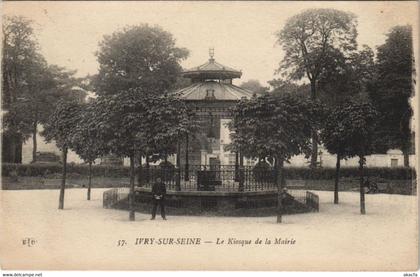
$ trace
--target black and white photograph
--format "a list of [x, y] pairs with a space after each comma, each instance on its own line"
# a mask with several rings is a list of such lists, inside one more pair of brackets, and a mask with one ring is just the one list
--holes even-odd
[[48, 271], [172, 271], [401, 272], [394, 276], [417, 276], [419, 265], [418, 155], [419, 139], [418, 98], [419, 6], [417, 1], [44, 1], [6, 1], [2, 4], [0, 252], [0, 267], [4, 276], [48, 276]]

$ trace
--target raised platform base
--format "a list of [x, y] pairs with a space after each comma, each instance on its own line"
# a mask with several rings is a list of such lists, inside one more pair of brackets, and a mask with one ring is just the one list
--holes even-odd
[[[230, 192], [186, 191], [169, 191], [166, 196], [166, 213], [169, 215], [204, 215], [227, 216], [271, 216], [276, 214], [277, 204], [277, 192], [273, 191], [247, 192]], [[285, 194], [283, 198], [283, 214], [289, 214], [315, 211], [317, 210], [306, 203], [306, 191], [294, 191]], [[135, 209], [140, 212], [150, 213], [152, 207], [152, 196], [149, 188], [137, 188], [135, 192]], [[126, 197], [114, 203], [108, 208], [128, 209], [128, 201]]]

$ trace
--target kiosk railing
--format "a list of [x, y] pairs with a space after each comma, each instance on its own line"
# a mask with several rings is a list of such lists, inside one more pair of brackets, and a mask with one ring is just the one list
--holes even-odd
[[208, 166], [198, 165], [192, 165], [187, 170], [184, 168], [162, 168], [158, 167], [142, 168], [138, 175], [138, 184], [144, 187], [148, 187], [155, 183], [158, 177], [165, 183], [168, 190], [195, 191], [268, 191], [277, 189], [274, 179], [275, 173], [273, 169], [267, 170], [256, 169], [250, 166], [242, 167], [238, 167], [227, 165]]

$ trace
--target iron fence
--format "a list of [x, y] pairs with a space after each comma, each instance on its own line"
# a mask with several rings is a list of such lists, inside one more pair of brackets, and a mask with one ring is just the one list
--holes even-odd
[[129, 192], [129, 188], [123, 187], [121, 188], [114, 188], [107, 190], [103, 193], [103, 207], [106, 208], [113, 208], [115, 204], [116, 204], [128, 198]]
[[307, 191], [306, 192], [306, 200], [305, 204], [309, 207], [313, 209], [314, 211], [319, 212], [319, 196], [311, 192]]
[[[319, 199], [317, 194], [304, 190], [289, 190], [282, 190], [282, 203], [283, 211], [286, 211], [298, 213], [305, 211], [319, 212]], [[128, 204], [129, 188], [124, 187], [122, 188], [113, 188], [108, 190], [103, 193], [103, 208], [110, 208], [121, 207], [121, 203]], [[260, 202], [253, 200], [240, 201], [235, 208], [253, 208], [266, 207], [266, 205], [277, 205], [278, 198], [276, 196], [274, 202], [271, 200], [266, 200], [266, 202]], [[205, 205], [212, 203], [211, 205], [217, 205], [217, 200], [205, 200], [205, 198], [201, 200], [201, 205]], [[269, 193], [275, 195], [279, 192], [273, 190]], [[181, 203], [176, 201], [172, 203]]]
[[139, 171], [138, 182], [140, 186], [149, 187], [154, 183], [158, 177], [166, 184], [167, 190], [184, 191], [268, 191], [277, 189], [274, 181], [275, 175], [274, 170], [266, 170], [256, 169], [249, 166], [239, 167], [232, 165], [193, 165], [186, 168], [163, 168], [157, 167], [143, 168]]

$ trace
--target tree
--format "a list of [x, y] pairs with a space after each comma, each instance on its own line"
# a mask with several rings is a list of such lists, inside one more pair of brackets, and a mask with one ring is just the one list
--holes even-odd
[[66, 180], [67, 168], [67, 155], [68, 151], [72, 146], [72, 135], [77, 125], [80, 120], [81, 106], [76, 102], [73, 101], [69, 102], [62, 100], [57, 103], [56, 108], [50, 117], [47, 123], [45, 124], [43, 134], [45, 137], [47, 142], [55, 141], [56, 145], [62, 152], [62, 160], [63, 166], [61, 187], [60, 188], [59, 205], [59, 209], [64, 209], [64, 197]]
[[410, 127], [410, 122], [413, 112], [410, 103], [410, 98], [414, 92], [413, 80], [414, 70], [414, 62], [412, 32], [411, 26], [396, 26], [390, 30], [385, 43], [378, 47], [376, 66], [376, 76], [375, 81], [370, 90], [370, 96], [376, 108], [380, 114], [380, 128], [378, 128], [378, 147], [386, 151], [390, 148], [397, 148], [401, 149], [404, 155], [404, 165], [409, 167], [409, 154], [411, 147], [411, 143], [412, 133]]
[[192, 83], [191, 79], [180, 76], [178, 76], [174, 85], [173, 84], [173, 89], [174, 91], [185, 88], [191, 85]]
[[289, 81], [291, 80], [283, 80], [285, 79], [277, 78], [279, 79], [274, 79], [268, 82], [272, 88], [272, 89], [271, 93], [274, 95], [279, 95], [287, 93], [301, 97], [306, 97], [310, 92], [310, 88], [309, 84], [297, 84], [294, 82]]
[[149, 120], [147, 116], [148, 110], [152, 102], [150, 98], [152, 94], [145, 93], [139, 88], [120, 92], [110, 95], [105, 95], [99, 96], [96, 100], [94, 116], [91, 120], [93, 129], [98, 130], [96, 138], [104, 145], [105, 153], [110, 153], [122, 157], [129, 157], [130, 161], [130, 185], [129, 204], [130, 208], [129, 219], [135, 221], [134, 198], [135, 162], [135, 157], [144, 155], [147, 148], [147, 139]]
[[[318, 81], [321, 75], [326, 73], [329, 67], [328, 65], [339, 63], [347, 55], [356, 49], [356, 20], [353, 14], [331, 9], [309, 9], [288, 19], [283, 29], [277, 33], [278, 40], [276, 41], [283, 47], [284, 53], [284, 57], [278, 70], [282, 75], [294, 80], [300, 80], [305, 77], [309, 80], [311, 88], [311, 99], [315, 99], [318, 97], [317, 92]], [[317, 159], [317, 133], [315, 129], [312, 134], [312, 143], [311, 166], [315, 166]]]
[[329, 69], [326, 73], [321, 75], [318, 82], [319, 99], [321, 100], [329, 106], [334, 107], [350, 100], [356, 96], [368, 98], [367, 89], [372, 84], [375, 69], [374, 64], [374, 54], [371, 48], [364, 44], [363, 47], [360, 51], [356, 51], [349, 54], [348, 57], [343, 57], [340, 63], [334, 63], [329, 65]]
[[335, 108], [331, 110], [328, 116], [324, 122], [323, 127], [321, 133], [321, 138], [324, 145], [330, 154], [336, 154], [336, 171], [335, 175], [334, 196], [334, 205], [339, 203], [338, 189], [339, 190], [340, 163], [341, 159], [346, 158], [347, 153], [346, 150], [346, 146], [349, 142], [345, 141], [349, 137], [343, 123], [348, 115], [346, 112], [345, 106], [340, 105]]
[[184, 103], [172, 95], [160, 95], [157, 93], [146, 93], [140, 88], [123, 91], [110, 95], [102, 95], [97, 98], [93, 107], [94, 113], [88, 115], [88, 120], [87, 129], [96, 131], [92, 134], [98, 144], [95, 149], [95, 153], [104, 154], [109, 153], [124, 157], [130, 157], [130, 188], [129, 201], [130, 211], [129, 220], [135, 220], [134, 201], [135, 158], [153, 154], [157, 154], [160, 157], [164, 158], [171, 154], [175, 153], [177, 149], [177, 142], [185, 133], [190, 132], [191, 124], [188, 117]]
[[334, 204], [338, 204], [339, 200], [338, 196], [341, 160], [347, 158], [345, 150], [347, 143], [345, 140], [347, 131], [343, 126], [342, 122], [347, 115], [343, 111], [343, 106], [356, 97], [368, 99], [367, 90], [373, 79], [374, 69], [374, 52], [365, 44], [361, 50], [350, 54], [347, 58], [341, 59], [341, 63], [332, 64], [326, 74], [322, 75], [319, 80], [319, 97], [323, 103], [330, 107], [330, 111], [328, 117], [323, 122], [323, 127], [321, 133], [321, 141], [330, 153], [336, 154], [336, 169], [334, 187]]
[[190, 119], [185, 102], [176, 97], [176, 95], [167, 95], [163, 96], [150, 97], [151, 104], [149, 107], [147, 114], [148, 118], [146, 121], [148, 133], [148, 145], [151, 149], [149, 154], [153, 154], [160, 159], [167, 159], [168, 156], [176, 153], [178, 141], [182, 139], [187, 133], [191, 133], [196, 126]]
[[[341, 148], [335, 151], [339, 151], [343, 150], [343, 157], [359, 157], [360, 198], [360, 206], [361, 214], [366, 214], [365, 203], [364, 174], [365, 156], [374, 153], [375, 147], [374, 147], [376, 127], [378, 118], [378, 114], [373, 105], [365, 100], [356, 98], [342, 106], [340, 110], [337, 112], [336, 123], [337, 125], [335, 130], [341, 134], [335, 134], [325, 141], [330, 146], [335, 143]], [[334, 139], [340, 140], [334, 142]], [[337, 136], [341, 136], [341, 138], [337, 138]]]
[[180, 178], [181, 174], [180, 169], [180, 154], [181, 143], [187, 135], [192, 135], [196, 129], [197, 131], [197, 123], [191, 119], [193, 115], [187, 108], [185, 102], [181, 100], [174, 94], [160, 96], [159, 95], [149, 96], [147, 118], [144, 123], [147, 131], [147, 142], [146, 142], [148, 151], [145, 155], [148, 157], [152, 156], [153, 157], [150, 161], [164, 160], [165, 164], [169, 164], [167, 160], [168, 156], [177, 153], [177, 163], [178, 169], [176, 182], [178, 190], [180, 190]]
[[284, 181], [283, 172], [283, 166], [284, 162], [289, 160], [293, 155], [310, 152], [310, 136], [312, 128], [311, 121], [311, 115], [307, 108], [309, 105], [301, 103], [304, 101], [289, 94], [285, 94], [277, 97], [270, 95], [255, 97], [249, 100], [245, 99], [241, 100], [233, 110], [233, 118], [229, 125], [231, 132], [231, 143], [227, 148], [234, 151], [241, 151], [245, 157], [263, 159], [274, 161], [276, 181], [278, 190], [278, 207], [277, 222], [281, 222], [282, 212], [282, 189]]
[[240, 87], [248, 90], [256, 94], [257, 95], [263, 95], [268, 93], [269, 88], [267, 87], [263, 87], [258, 80], [251, 79], [247, 81], [242, 83], [240, 86]]
[[178, 48], [175, 44], [175, 40], [170, 33], [157, 26], [152, 27], [148, 25], [125, 27], [122, 31], [118, 31], [104, 37], [99, 46], [99, 50], [96, 54], [100, 65], [98, 74], [96, 77], [96, 86], [98, 94], [112, 94], [122, 90], [141, 88], [144, 93], [151, 91], [162, 94], [166, 92], [172, 88], [177, 80], [177, 78], [182, 69], [179, 63], [188, 56], [188, 51], [184, 48]]
[[28, 90], [25, 90], [23, 97], [25, 112], [31, 125], [31, 130], [33, 143], [32, 162], [36, 162], [38, 124], [45, 124], [58, 101], [62, 100], [67, 101], [83, 101], [87, 93], [81, 88], [81, 80], [74, 77], [75, 71], [69, 71], [63, 68], [53, 65], [47, 67], [46, 63], [32, 71], [31, 77], [28, 84]]
[[38, 45], [33, 30], [31, 21], [23, 17], [6, 17], [4, 18], [3, 29], [2, 48], [3, 52], [2, 61], [2, 109], [6, 111], [3, 121], [3, 138], [2, 145], [3, 153], [2, 155], [3, 161], [17, 163], [21, 163], [21, 156], [22, 144], [28, 137], [31, 132], [31, 125], [26, 115], [26, 111], [22, 108], [24, 104], [22, 100], [23, 89], [28, 87], [28, 76], [31, 72], [31, 70], [42, 58], [38, 52]]
[[75, 152], [77, 154], [88, 164], [89, 168], [88, 186], [87, 195], [87, 200], [91, 200], [91, 188], [92, 168], [92, 164], [95, 163], [95, 160], [107, 152], [106, 147], [102, 141], [98, 139], [98, 135], [100, 131], [96, 129], [98, 126], [94, 120], [96, 119], [95, 115], [96, 109], [96, 102], [92, 102], [84, 105], [79, 116], [79, 121], [72, 134], [71, 142], [72, 148]]
[[32, 161], [36, 162], [37, 142], [37, 127], [39, 123], [45, 123], [55, 107], [55, 105], [59, 99], [75, 99], [74, 87], [79, 85], [78, 80], [73, 77], [76, 71], [67, 71], [63, 68], [56, 66], [49, 66], [42, 55], [38, 51], [38, 45], [32, 29], [32, 21], [26, 19], [22, 17], [6, 17], [5, 24], [3, 30], [3, 45], [4, 53], [2, 63], [3, 68], [2, 83], [3, 94], [2, 103], [4, 109], [8, 111], [5, 117], [4, 123], [5, 129], [4, 138], [11, 143], [6, 143], [6, 148], [12, 149], [12, 151], [6, 151], [6, 161], [17, 162], [21, 159], [15, 148], [18, 146], [32, 135], [33, 145]]
[[3, 39], [2, 43], [3, 47], [2, 70], [2, 90], [3, 94], [2, 101], [2, 106], [7, 109], [9, 105], [17, 101], [20, 91], [21, 86], [25, 85], [26, 70], [27, 66], [32, 64], [39, 56], [38, 51], [37, 53], [38, 44], [34, 35], [32, 25], [33, 22], [23, 17], [14, 16], [12, 17], [7, 16], [4, 18], [3, 29]]

